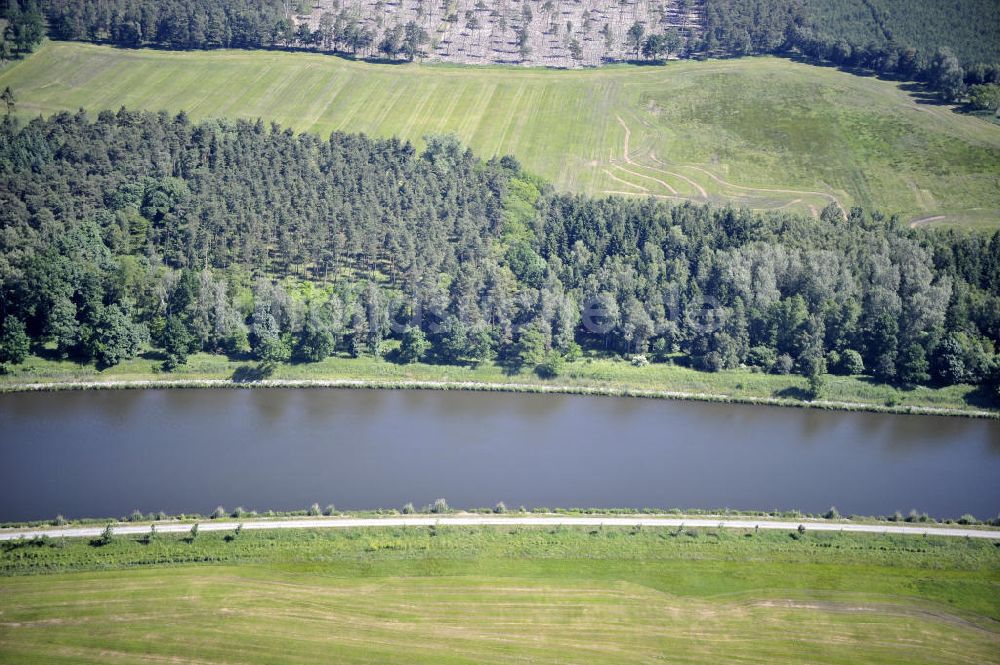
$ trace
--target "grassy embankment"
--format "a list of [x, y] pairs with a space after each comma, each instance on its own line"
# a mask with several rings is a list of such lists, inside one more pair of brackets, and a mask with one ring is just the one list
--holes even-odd
[[[295, 381], [341, 381], [362, 382], [373, 387], [406, 387], [407, 382], [458, 384], [467, 382], [486, 385], [466, 386], [478, 389], [521, 390], [552, 390], [620, 395], [648, 392], [679, 393], [671, 396], [736, 402], [805, 405], [807, 382], [803, 377], [771, 375], [744, 370], [731, 370], [709, 373], [671, 364], [655, 364], [638, 368], [621, 359], [593, 357], [567, 364], [562, 375], [554, 379], [545, 380], [526, 370], [511, 375], [505, 367], [488, 361], [477, 366], [438, 365], [421, 363], [405, 365], [371, 357], [353, 358], [340, 354], [317, 363], [298, 363], [277, 365], [267, 379]], [[102, 371], [70, 360], [50, 360], [33, 356], [6, 375], [0, 375], [0, 392], [22, 389], [26, 384], [49, 383], [117, 382], [229, 380], [235, 377], [257, 378], [255, 362], [202, 353], [191, 356], [188, 363], [170, 374], [157, 371], [163, 359], [153, 352]], [[872, 410], [943, 409], [1000, 417], [1000, 411], [985, 389], [964, 385], [941, 388], [917, 387], [910, 390], [873, 382], [868, 376], [846, 377], [827, 375], [821, 402], [814, 405], [826, 408], [867, 408]]]
[[689, 663], [1000, 663], [1000, 551], [992, 541], [807, 532], [803, 534], [677, 529], [422, 528], [295, 532], [203, 533], [192, 541], [162, 534], [150, 542], [121, 536], [103, 547], [81, 539], [4, 545], [0, 553], [0, 661], [24, 663], [65, 661], [111, 663], [177, 659], [201, 662], [476, 663], [536, 662], [645, 663], [663, 659]]
[[327, 134], [334, 130], [401, 137], [419, 142], [429, 132], [455, 132], [481, 156], [510, 153], [560, 188], [596, 194], [614, 192], [812, 212], [835, 200], [845, 208], [855, 205], [901, 214], [906, 221], [941, 217], [927, 223], [1000, 228], [1000, 126], [916, 100], [898, 84], [776, 58], [672, 63], [665, 67], [614, 66], [588, 71], [552, 71], [536, 69], [357, 63], [330, 56], [303, 53], [226, 51], [196, 52], [132, 51], [85, 44], [47, 42], [34, 55], [0, 70], [0, 85], [15, 88], [22, 117], [63, 110], [137, 108], [188, 112], [193, 117], [259, 117], [301, 130]]

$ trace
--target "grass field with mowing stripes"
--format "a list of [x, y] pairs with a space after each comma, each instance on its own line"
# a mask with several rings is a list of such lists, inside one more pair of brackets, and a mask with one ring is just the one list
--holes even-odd
[[800, 534], [680, 529], [413, 527], [294, 533], [246, 531], [228, 541], [223, 533], [204, 533], [192, 541], [161, 535], [149, 543], [123, 536], [100, 548], [80, 539], [4, 548], [0, 561], [7, 576], [0, 577], [0, 658], [5, 662], [123, 663], [161, 661], [268, 663], [646, 663], [662, 661], [682, 663], [999, 663], [1000, 564], [995, 543], [950, 539], [805, 532]]
[[1000, 228], [1000, 125], [955, 113], [947, 107], [917, 102], [900, 84], [776, 58], [671, 63], [664, 67], [615, 66], [581, 71], [354, 62], [317, 54], [255, 51], [173, 52], [147, 50], [133, 51], [79, 43], [47, 42], [33, 56], [0, 69], [0, 85], [14, 88], [22, 117], [65, 110], [135, 108], [188, 112], [192, 117], [256, 117], [324, 135], [337, 130], [416, 140], [431, 132], [455, 132], [480, 155], [514, 154], [530, 169], [563, 188], [592, 194], [619, 193], [814, 213], [833, 201], [845, 209], [855, 205], [901, 214], [905, 220]]

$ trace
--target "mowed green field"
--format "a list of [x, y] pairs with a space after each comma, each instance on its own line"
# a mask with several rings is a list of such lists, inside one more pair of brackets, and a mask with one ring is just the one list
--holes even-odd
[[[400, 663], [670, 663], [849, 664], [984, 664], [1000, 662], [998, 553], [993, 543], [955, 539], [807, 533], [794, 540], [784, 533], [662, 529], [419, 528], [415, 527], [288, 533], [247, 531], [228, 543], [222, 533], [204, 533], [191, 543], [163, 535], [149, 545], [125, 537], [101, 548], [73, 539], [62, 545], [23, 545], [0, 556], [5, 573], [80, 567], [83, 571], [0, 577], [0, 661], [14, 663]], [[196, 561], [199, 557], [219, 563], [158, 566], [157, 561]]]
[[613, 192], [816, 213], [832, 201], [847, 209], [854, 204], [900, 214], [908, 221], [1000, 227], [1000, 125], [952, 112], [948, 107], [918, 103], [901, 85], [776, 58], [671, 63], [665, 67], [616, 66], [584, 71], [361, 63], [318, 54], [238, 51], [196, 52], [133, 51], [79, 43], [46, 42], [33, 56], [0, 69], [0, 85], [14, 88], [22, 116], [65, 110], [135, 108], [188, 112], [192, 117], [257, 117], [325, 135], [334, 130], [403, 137], [417, 142], [429, 132], [455, 132], [480, 155], [514, 154], [530, 169], [565, 189], [595, 194]]

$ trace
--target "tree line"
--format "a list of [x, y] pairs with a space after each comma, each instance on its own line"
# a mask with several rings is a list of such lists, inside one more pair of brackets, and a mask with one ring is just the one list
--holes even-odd
[[0, 64], [32, 52], [40, 43], [45, 33], [44, 16], [36, 0], [0, 0], [0, 16], [5, 26], [0, 34]]
[[44, 0], [51, 36], [56, 39], [107, 42], [126, 47], [154, 46], [179, 49], [240, 48], [252, 49], [289, 44], [295, 39], [294, 25], [283, 0]]
[[[871, 18], [871, 22], [857, 19], [852, 12], [844, 10], [843, 17], [836, 10], [842, 5], [857, 5], [854, 0], [804, 4], [796, 0], [705, 0], [706, 26], [701, 49], [709, 53], [721, 51], [735, 55], [799, 52], [813, 58], [852, 68], [862, 69], [925, 83], [948, 101], [959, 101], [966, 97], [970, 87], [987, 87], [973, 90], [977, 97], [994, 91], [1000, 80], [1000, 65], [995, 42], [973, 51], [964, 60], [955, 55], [950, 35], [935, 33], [933, 27], [942, 21], [923, 21], [923, 14], [929, 13], [940, 19], [941, 8], [925, 2], [908, 3], [903, 14], [919, 28], [913, 30], [921, 39], [916, 43], [908, 43], [896, 38], [886, 23], [885, 13], [876, 2], [862, 1], [861, 14]], [[956, 3], [969, 9], [964, 22], [969, 25], [996, 21], [995, 16], [981, 7]], [[872, 29], [873, 38], [861, 41], [858, 37], [863, 34], [862, 25]], [[816, 20], [817, 11], [827, 20]]]
[[961, 0], [950, 4], [931, 0], [803, 0], [803, 10], [811, 23], [837, 39], [843, 38], [853, 44], [907, 44], [918, 47], [921, 51], [932, 52], [942, 46], [948, 46], [956, 55], [964, 67], [979, 62], [996, 62], [1000, 57], [1000, 17], [996, 13], [995, 0]]
[[331, 51], [372, 53], [376, 51], [391, 59], [403, 54], [411, 60], [429, 40], [428, 33], [414, 22], [388, 27], [379, 35], [350, 11], [324, 12], [317, 30], [312, 30], [307, 23], [296, 24], [283, 0], [45, 0], [53, 38], [65, 40], [101, 41], [132, 48], [147, 46], [177, 49], [300, 47], [319, 47]]
[[186, 116], [123, 111], [61, 114], [20, 125], [8, 117], [0, 130], [0, 361], [11, 367], [33, 351], [112, 365], [151, 347], [159, 350], [169, 371], [200, 350], [256, 357], [267, 365], [293, 358], [314, 362], [335, 353], [385, 355], [398, 362], [475, 363], [490, 359], [554, 376], [584, 351], [625, 355], [637, 362], [681, 362], [708, 371], [745, 366], [818, 378], [828, 372], [874, 375], [880, 381], [908, 384], [991, 383], [998, 379], [997, 343], [1000, 339], [1000, 235], [915, 230], [877, 213], [828, 207], [820, 218], [615, 197], [598, 199], [560, 193], [522, 169], [513, 157], [481, 161], [450, 136], [431, 136], [421, 154], [408, 143], [335, 133], [326, 140], [256, 121], [189, 121]]

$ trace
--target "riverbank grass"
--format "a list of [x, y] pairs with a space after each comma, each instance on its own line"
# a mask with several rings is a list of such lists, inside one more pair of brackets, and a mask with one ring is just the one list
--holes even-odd
[[[779, 400], [793, 404], [806, 404], [808, 381], [796, 375], [771, 375], [744, 369], [708, 373], [673, 364], [653, 364], [639, 368], [620, 358], [590, 356], [566, 365], [560, 376], [545, 380], [526, 370], [513, 374], [505, 367], [492, 362], [463, 366], [417, 363], [404, 365], [368, 356], [353, 358], [341, 353], [317, 363], [278, 364], [265, 377], [276, 381], [355, 381], [390, 387], [411, 382], [471, 383], [495, 385], [500, 389], [559, 388], [590, 390], [610, 395], [647, 391], [685, 393], [692, 397], [749, 402]], [[0, 391], [17, 390], [30, 383], [233, 380], [262, 378], [255, 362], [202, 353], [192, 355], [187, 364], [168, 374], [158, 370], [163, 360], [154, 351], [101, 371], [90, 365], [32, 356], [8, 374], [0, 376]], [[923, 386], [907, 389], [879, 383], [866, 376], [830, 376], [825, 377], [822, 399], [829, 409], [841, 403], [883, 409], [933, 408], [1000, 415], [1000, 407], [984, 388], [962, 385], [934, 388]]]
[[150, 659], [256, 663], [644, 663], [681, 658], [688, 663], [766, 662], [772, 664], [871, 662], [889, 663], [1000, 662], [1000, 551], [990, 541], [813, 532], [774, 533], [704, 529], [413, 527], [335, 531], [206, 533], [197, 536], [115, 537], [105, 546], [80, 539], [5, 544], [0, 552], [0, 661], [30, 663], [64, 659], [79, 663], [137, 662]]

